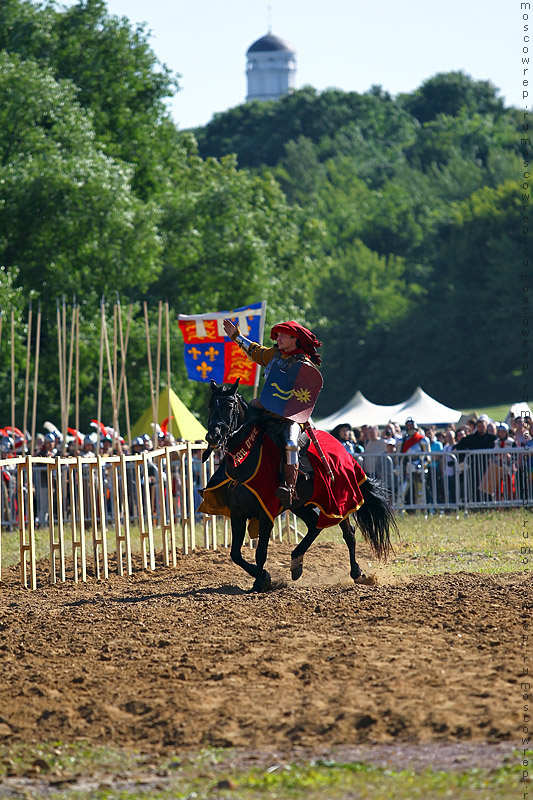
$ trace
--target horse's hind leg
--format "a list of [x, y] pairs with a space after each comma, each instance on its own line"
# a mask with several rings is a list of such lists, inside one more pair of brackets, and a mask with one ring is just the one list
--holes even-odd
[[356, 560], [355, 553], [355, 531], [354, 527], [350, 522], [348, 517], [339, 524], [342, 531], [344, 540], [348, 548], [350, 560], [350, 577], [356, 582], [360, 579], [364, 579], [365, 577], [360, 568]]
[[291, 575], [293, 582], [301, 577], [303, 570], [303, 558], [305, 553], [320, 533], [316, 526], [316, 522], [319, 517], [312, 507], [305, 506], [294, 510], [294, 513], [306, 524], [308, 529], [306, 534], [293, 551], [291, 555]]

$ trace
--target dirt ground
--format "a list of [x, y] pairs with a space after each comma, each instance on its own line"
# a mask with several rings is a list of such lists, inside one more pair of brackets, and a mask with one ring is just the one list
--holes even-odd
[[355, 587], [348, 577], [348, 556], [343, 544], [316, 542], [306, 556], [301, 581], [289, 582], [290, 545], [271, 543], [267, 567], [284, 587], [263, 595], [250, 594], [251, 579], [230, 561], [228, 551], [201, 551], [179, 558], [178, 568], [135, 573], [133, 577], [48, 586], [46, 572], [40, 573], [40, 588], [34, 592], [21, 588], [16, 570], [4, 571], [0, 590], [0, 742], [85, 741], [158, 751], [212, 747], [237, 747], [247, 752], [333, 754], [371, 745], [381, 747], [462, 743], [467, 749], [491, 742], [494, 754], [507, 752], [520, 742], [524, 621], [532, 617], [531, 577], [519, 573], [487, 576], [462, 573], [402, 580], [369, 560], [371, 555], [361, 546], [357, 557], [367, 572], [377, 572], [379, 585]]

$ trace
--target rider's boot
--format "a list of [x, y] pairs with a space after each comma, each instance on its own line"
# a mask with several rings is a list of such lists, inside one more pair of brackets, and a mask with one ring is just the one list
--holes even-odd
[[294, 464], [284, 463], [284, 482], [276, 491], [276, 496], [281, 502], [286, 507], [290, 506], [294, 501], [299, 499], [296, 490], [296, 486], [298, 475], [298, 464]]
[[296, 494], [296, 485], [298, 474], [298, 438], [300, 430], [298, 423], [290, 422], [285, 430], [285, 459], [283, 476], [284, 480], [276, 492], [276, 496], [282, 503], [286, 507], [290, 506], [294, 500], [298, 498]]

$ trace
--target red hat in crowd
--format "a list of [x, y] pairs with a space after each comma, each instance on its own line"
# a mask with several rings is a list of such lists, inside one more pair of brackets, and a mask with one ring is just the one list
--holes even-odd
[[304, 352], [315, 364], [320, 365], [321, 358], [317, 351], [322, 344], [312, 332], [295, 321], [290, 321], [277, 324], [272, 328], [270, 336], [272, 340], [276, 341], [278, 333], [282, 333], [297, 338], [299, 342], [298, 352]]

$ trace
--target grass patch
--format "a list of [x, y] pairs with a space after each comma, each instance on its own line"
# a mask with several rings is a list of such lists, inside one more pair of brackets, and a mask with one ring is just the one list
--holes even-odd
[[398, 770], [386, 769], [358, 762], [348, 763], [321, 761], [287, 765], [275, 764], [267, 768], [227, 768], [226, 759], [235, 755], [222, 750], [203, 751], [194, 755], [166, 757], [90, 746], [82, 743], [66, 745], [56, 742], [34, 747], [20, 745], [0, 748], [0, 780], [22, 778], [31, 782], [31, 789], [26, 785], [25, 795], [36, 799], [50, 797], [51, 788], [58, 800], [107, 800], [111, 798], [127, 800], [177, 800], [183, 798], [201, 800], [216, 797], [222, 800], [259, 800], [267, 798], [284, 798], [288, 800], [371, 800], [405, 800], [459, 797], [463, 800], [502, 800], [518, 794], [522, 755], [513, 757], [508, 764], [493, 771], [471, 769], [458, 772]]
[[461, 513], [458, 518], [454, 515], [434, 515], [427, 518], [422, 515], [399, 515], [400, 542], [395, 545], [396, 556], [390, 562], [395, 572], [402, 574], [439, 574], [445, 572], [467, 571], [488, 574], [526, 570], [529, 566], [523, 563], [519, 548], [525, 543], [522, 537], [525, 511], [512, 509], [508, 511], [485, 511], [467, 514]]
[[[20, 563], [20, 539], [18, 530], [1, 530], [1, 563], [2, 567], [6, 567]], [[37, 560], [49, 558], [50, 551], [49, 534], [48, 528], [36, 530], [35, 543], [35, 550]], [[71, 535], [69, 530], [69, 539], [66, 545], [66, 550], [70, 556], [72, 552], [71, 541]]]
[[[405, 575], [435, 574], [463, 571], [491, 574], [528, 570], [528, 565], [523, 563], [519, 548], [524, 544], [523, 533], [525, 515], [531, 513], [521, 509], [511, 509], [503, 511], [489, 510], [466, 514], [431, 515], [426, 518], [423, 513], [396, 515], [400, 534], [400, 540], [393, 536], [394, 555], [388, 563], [395, 573]], [[18, 532], [2, 531], [2, 567], [18, 564], [20, 560]], [[36, 547], [37, 559], [49, 559], [49, 535], [47, 527], [36, 531]], [[337, 526], [323, 530], [318, 540], [323, 542], [332, 541], [342, 543], [342, 534]], [[131, 527], [132, 553], [140, 552], [137, 528]], [[65, 553], [68, 558], [72, 553], [70, 529], [65, 526]], [[107, 541], [109, 554], [114, 553], [114, 528], [109, 528]], [[197, 527], [197, 542], [203, 547], [202, 529], [200, 523]], [[87, 535], [87, 552], [91, 553], [90, 534], [88, 530]], [[222, 524], [219, 528], [219, 547], [223, 541]], [[298, 521], [300, 535], [305, 532], [305, 526]], [[157, 531], [155, 537], [157, 547]]]
[[497, 421], [504, 421], [513, 403], [507, 403], [509, 404], [504, 404], [486, 407], [481, 407], [473, 409], [462, 410], [462, 413], [470, 418], [479, 416], [481, 414], [486, 414], [491, 419]]
[[420, 773], [409, 770], [398, 771], [380, 768], [361, 763], [340, 764], [319, 762], [311, 765], [285, 767], [278, 772], [252, 774], [247, 778], [241, 778], [239, 785], [239, 798], [275, 797], [316, 800], [326, 797], [330, 800], [346, 800], [352, 798], [359, 800], [386, 800], [405, 800], [460, 797], [464, 800], [479, 798], [508, 798], [512, 790], [516, 791], [520, 775], [520, 767], [505, 767], [490, 773], [479, 770], [471, 770], [461, 773], [447, 773], [428, 769]]
[[[522, 563], [520, 548], [524, 543], [522, 536], [526, 511], [519, 509], [512, 509], [504, 512], [490, 510], [458, 515], [431, 515], [426, 518], [423, 513], [409, 514], [398, 514], [396, 518], [400, 537], [392, 536], [395, 555], [391, 556], [388, 565], [397, 574], [405, 575], [438, 574], [463, 571], [491, 574], [528, 570], [528, 565]], [[317, 541], [342, 541], [340, 530], [336, 527], [324, 530]], [[360, 541], [362, 536], [356, 532], [356, 538]], [[533, 519], [529, 513], [527, 519]]]

